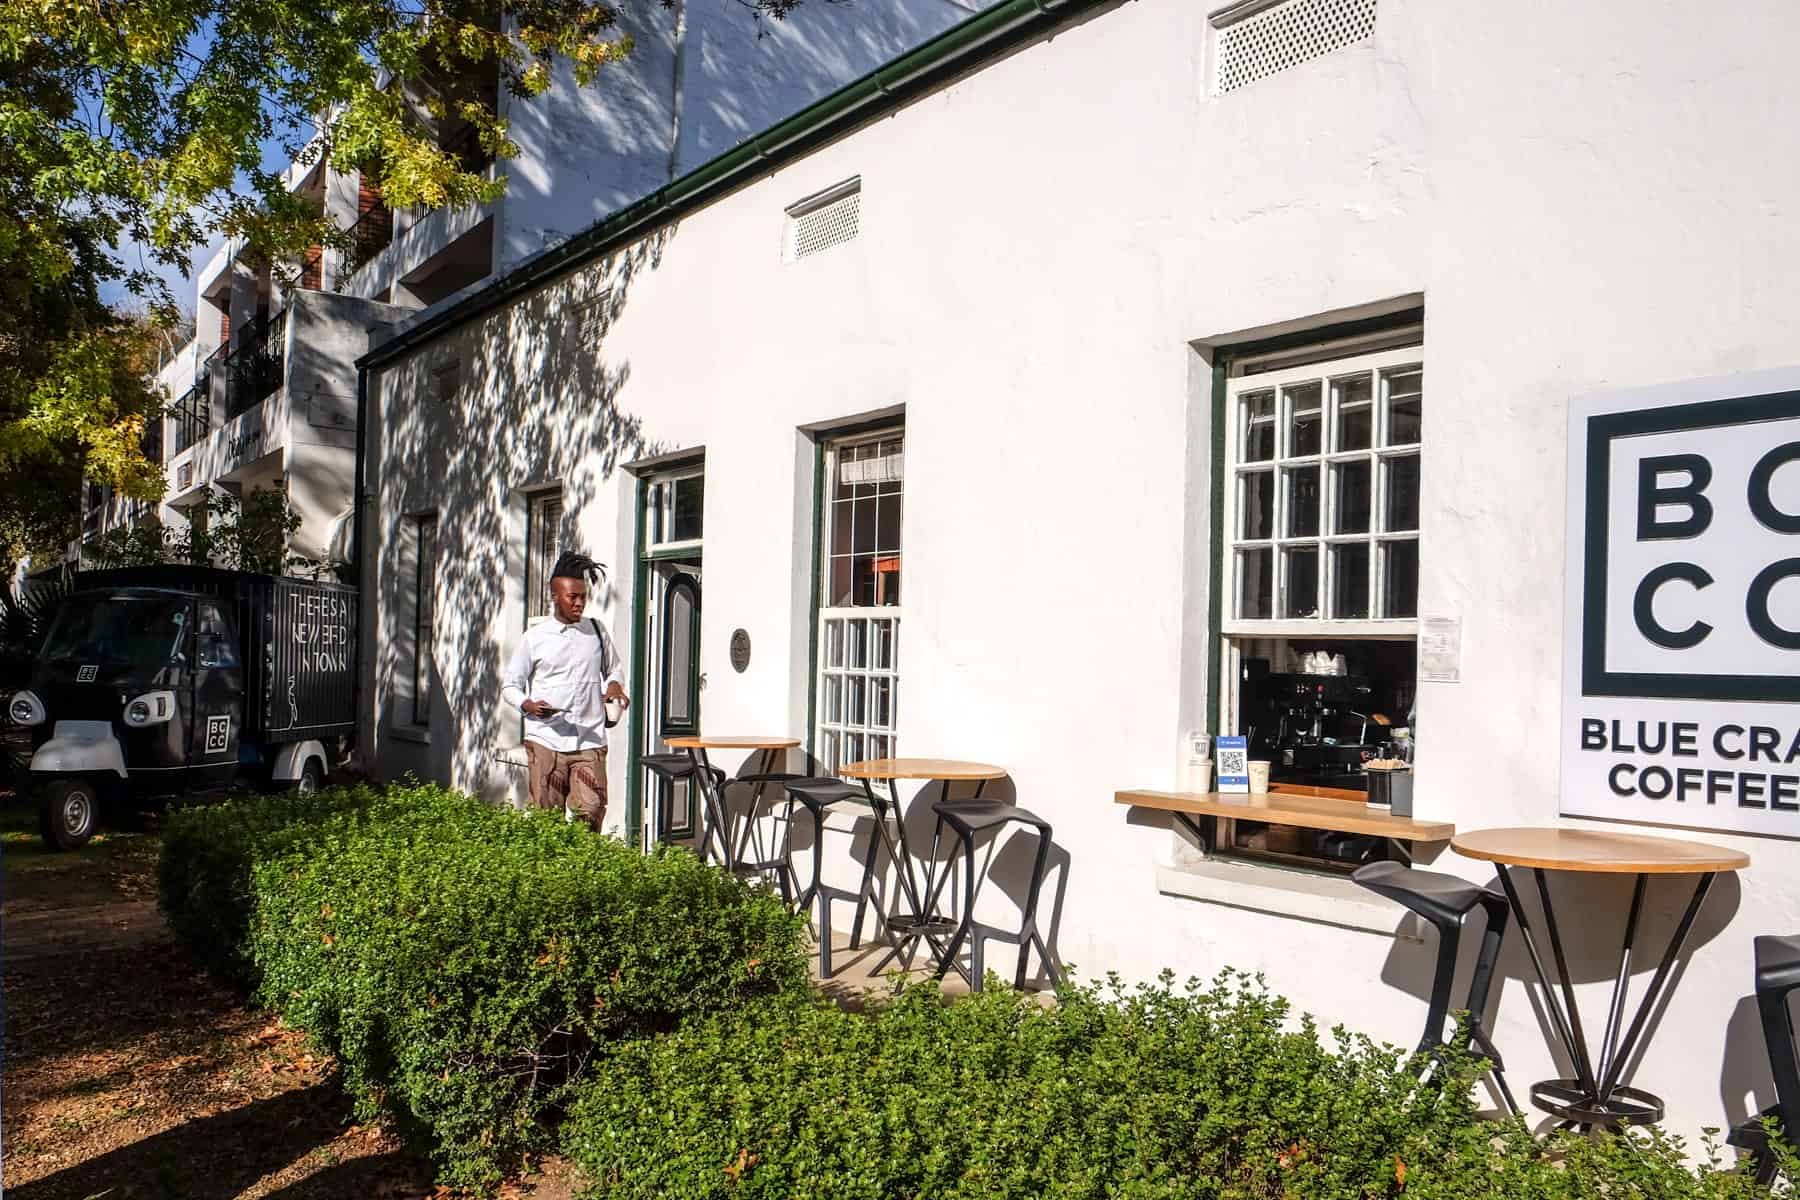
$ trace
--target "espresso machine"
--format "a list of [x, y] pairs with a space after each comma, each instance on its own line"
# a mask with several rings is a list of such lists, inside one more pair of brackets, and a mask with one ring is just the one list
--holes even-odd
[[1362, 789], [1367, 785], [1361, 763], [1377, 754], [1379, 746], [1390, 739], [1386, 720], [1376, 716], [1376, 693], [1369, 678], [1354, 675], [1281, 673], [1253, 669], [1246, 671], [1243, 700], [1253, 756], [1271, 761], [1271, 780], [1316, 786]]

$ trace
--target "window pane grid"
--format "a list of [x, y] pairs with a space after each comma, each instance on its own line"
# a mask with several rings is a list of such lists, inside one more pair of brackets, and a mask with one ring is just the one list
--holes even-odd
[[527, 621], [550, 614], [549, 580], [558, 552], [563, 512], [562, 493], [558, 491], [539, 495], [531, 498], [528, 516], [528, 534], [526, 600]]
[[896, 754], [899, 689], [898, 666], [903, 524], [904, 434], [895, 431], [834, 445], [827, 454], [819, 644], [815, 752], [826, 773], [835, 773], [850, 762]]
[[645, 507], [645, 544], [651, 550], [697, 545], [703, 538], [704, 475], [700, 471], [682, 475], [664, 477], [650, 484]]
[[821, 658], [818, 698], [818, 756], [827, 772], [834, 773], [842, 766], [857, 759], [893, 756], [896, 733], [898, 692], [898, 617], [886, 614], [870, 616], [851, 610], [821, 610], [825, 652]]
[[1327, 620], [1416, 617], [1423, 367], [1412, 364], [1352, 371], [1324, 363], [1311, 378], [1245, 387], [1232, 397], [1236, 437], [1231, 552], [1234, 616], [1240, 620]]

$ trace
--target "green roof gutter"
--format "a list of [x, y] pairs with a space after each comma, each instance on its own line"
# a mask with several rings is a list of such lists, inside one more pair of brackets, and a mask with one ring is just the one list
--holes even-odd
[[457, 303], [404, 330], [356, 361], [361, 373], [386, 365], [412, 350], [656, 229], [878, 116], [885, 115], [950, 78], [1050, 30], [1079, 13], [1120, 2], [1116, 0], [1004, 0], [842, 88], [565, 241], [526, 260]]

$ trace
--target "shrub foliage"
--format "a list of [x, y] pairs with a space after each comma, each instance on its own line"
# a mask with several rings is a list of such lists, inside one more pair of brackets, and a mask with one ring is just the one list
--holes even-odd
[[685, 1019], [806, 988], [800, 927], [779, 902], [677, 850], [646, 856], [553, 817], [502, 810], [433, 786], [333, 791], [309, 800], [250, 798], [173, 817], [161, 868], [162, 900], [172, 926], [206, 960], [240, 981], [337, 1059], [363, 1119], [387, 1116], [435, 1155], [446, 1183], [492, 1183], [522, 1154], [547, 1145], [551, 1121], [606, 1041], [669, 1031]]
[[[516, 815], [431, 786], [339, 790], [304, 799], [251, 798], [176, 814], [165, 836], [160, 895], [173, 929], [214, 968], [249, 988], [336, 1058], [363, 1119], [386, 1118], [437, 1158], [445, 1183], [488, 1186], [526, 1154], [560, 1145], [579, 1164], [591, 1198], [1120, 1198], [1124, 1200], [1299, 1200], [1303, 1198], [1764, 1200], [1749, 1174], [1723, 1168], [1710, 1142], [1697, 1168], [1680, 1141], [1654, 1129], [1582, 1138], [1480, 1119], [1470, 1098], [1482, 1064], [1452, 1053], [1422, 1083], [1402, 1052], [1295, 1016], [1256, 980], [1228, 973], [1211, 984], [1074, 987], [1052, 1008], [1003, 987], [948, 1005], [933, 986], [908, 988], [859, 1012], [843, 1012], [808, 989], [800, 925], [778, 901], [677, 850], [647, 856], [544, 814]], [[1794, 1157], [1776, 1149], [1791, 1179]]]
[[1468, 1097], [1480, 1064], [1453, 1058], [1421, 1085], [1399, 1052], [1335, 1030], [1328, 1038], [1257, 983], [1228, 974], [1209, 987], [1074, 990], [1054, 1009], [1000, 988], [947, 1006], [933, 988], [914, 988], [865, 1015], [791, 1001], [693, 1024], [668, 1037], [615, 1044], [585, 1085], [565, 1127], [565, 1146], [588, 1178], [591, 1198], [824, 1197], [864, 1200], [893, 1197], [1220, 1198], [1224, 1200], [1397, 1197], [1461, 1200], [1643, 1196], [1685, 1200], [1766, 1197], [1746, 1175], [1708, 1165], [1691, 1171], [1679, 1142], [1656, 1132], [1619, 1137], [1535, 1139], [1524, 1126], [1479, 1119]]

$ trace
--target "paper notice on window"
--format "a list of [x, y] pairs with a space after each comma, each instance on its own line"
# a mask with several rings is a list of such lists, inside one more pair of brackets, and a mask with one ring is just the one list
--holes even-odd
[[1422, 681], [1455, 683], [1460, 681], [1461, 623], [1459, 618], [1450, 617], [1424, 618], [1420, 624], [1417, 648], [1419, 677]]

